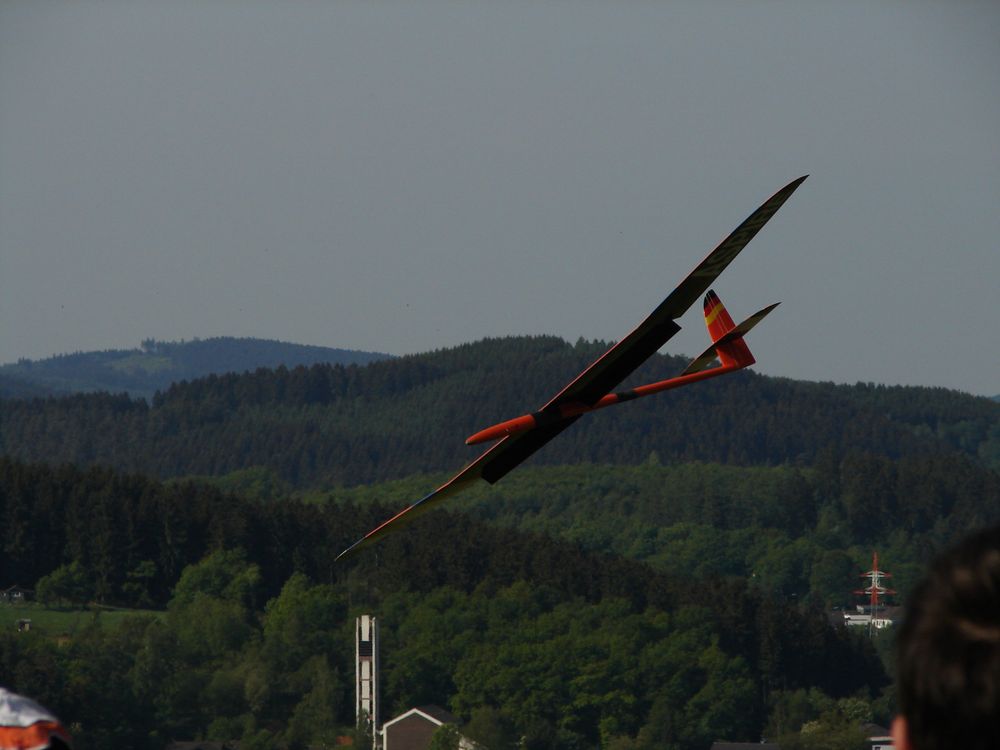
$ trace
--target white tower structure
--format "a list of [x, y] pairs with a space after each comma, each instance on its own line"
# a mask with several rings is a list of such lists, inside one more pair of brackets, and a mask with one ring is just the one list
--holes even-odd
[[362, 615], [356, 619], [356, 720], [358, 725], [370, 728], [373, 739], [373, 748], [377, 750], [380, 746], [380, 721], [379, 710], [380, 706], [379, 671], [379, 643], [377, 618], [370, 615]]

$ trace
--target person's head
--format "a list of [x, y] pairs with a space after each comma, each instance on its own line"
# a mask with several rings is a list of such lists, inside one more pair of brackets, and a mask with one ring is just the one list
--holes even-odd
[[924, 579], [909, 597], [906, 615], [897, 639], [899, 716], [892, 727], [897, 750], [1000, 749], [1000, 525], [972, 535], [936, 559]]

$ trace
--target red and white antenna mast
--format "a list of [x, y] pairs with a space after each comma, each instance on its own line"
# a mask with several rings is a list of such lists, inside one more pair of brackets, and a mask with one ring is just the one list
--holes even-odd
[[896, 591], [883, 585], [883, 579], [892, 578], [891, 573], [879, 570], [877, 550], [873, 554], [872, 568], [868, 572], [860, 574], [860, 578], [867, 578], [870, 584], [863, 589], [853, 591], [857, 595], [867, 595], [869, 599], [869, 611], [870, 615], [869, 628], [869, 634], [872, 634], [876, 619], [879, 606], [885, 603], [880, 599], [887, 595], [894, 595]]

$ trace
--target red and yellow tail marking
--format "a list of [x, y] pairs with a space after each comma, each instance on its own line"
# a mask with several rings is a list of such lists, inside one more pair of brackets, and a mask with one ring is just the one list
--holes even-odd
[[[717, 342], [730, 331], [735, 328], [735, 324], [725, 307], [715, 292], [710, 290], [704, 298], [704, 315], [708, 332], [713, 342]], [[743, 367], [754, 364], [755, 359], [741, 336], [739, 338], [716, 347], [716, 351], [722, 364], [726, 366], [739, 366]]]

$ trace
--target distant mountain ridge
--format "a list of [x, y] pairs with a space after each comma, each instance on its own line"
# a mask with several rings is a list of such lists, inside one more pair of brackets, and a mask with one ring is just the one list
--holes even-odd
[[165, 391], [171, 384], [216, 374], [251, 372], [261, 368], [273, 369], [283, 365], [288, 368], [318, 364], [362, 365], [391, 358], [388, 354], [292, 343], [256, 338], [214, 337], [213, 338], [165, 342], [146, 338], [137, 349], [84, 352], [58, 355], [40, 360], [22, 359], [15, 363], [0, 366], [0, 397], [13, 398], [105, 391], [150, 399], [157, 391]]

